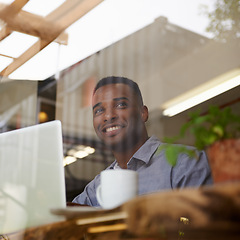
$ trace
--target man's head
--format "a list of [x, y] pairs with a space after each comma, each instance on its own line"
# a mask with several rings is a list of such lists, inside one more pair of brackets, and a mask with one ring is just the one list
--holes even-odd
[[133, 92], [135, 93], [137, 98], [139, 102], [139, 104], [143, 105], [143, 101], [141, 92], [137, 83], [127, 78], [123, 77], [120, 77], [112, 76], [110, 77], [102, 78], [97, 84], [94, 89], [93, 95], [100, 87], [110, 84], [115, 84], [120, 83], [125, 84], [132, 88]]
[[128, 148], [132, 148], [146, 141], [147, 135], [145, 124], [148, 118], [148, 111], [147, 107], [143, 105], [142, 95], [137, 84], [131, 80], [123, 77], [108, 77], [100, 80], [96, 86], [93, 95], [93, 124], [96, 132], [100, 139], [113, 150], [118, 150], [120, 151]]

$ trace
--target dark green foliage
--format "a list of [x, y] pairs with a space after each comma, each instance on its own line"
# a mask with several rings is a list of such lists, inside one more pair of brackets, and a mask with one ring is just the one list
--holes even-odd
[[205, 114], [201, 116], [200, 111], [190, 113], [189, 117], [189, 121], [181, 127], [179, 135], [171, 138], [165, 138], [164, 140], [166, 144], [161, 145], [157, 151], [157, 153], [165, 149], [165, 153], [168, 163], [173, 166], [176, 164], [179, 153], [185, 153], [192, 157], [196, 157], [194, 150], [190, 150], [183, 146], [174, 144], [177, 141], [185, 136], [187, 131], [194, 135], [195, 141], [195, 145], [198, 150], [203, 150], [215, 142], [218, 141], [229, 138], [236, 138], [240, 136], [240, 115], [233, 114], [230, 106], [223, 109], [216, 106], [210, 106], [209, 111]]
[[231, 108], [227, 107], [222, 109], [216, 106], [210, 106], [208, 113], [204, 115], [200, 115], [199, 111], [190, 114], [190, 121], [183, 125], [180, 131], [178, 138], [184, 137], [187, 130], [188, 130], [194, 135], [195, 139], [195, 146], [199, 149], [204, 149], [215, 142], [224, 139], [231, 138], [235, 138], [239, 134], [240, 128], [240, 116], [233, 114]]

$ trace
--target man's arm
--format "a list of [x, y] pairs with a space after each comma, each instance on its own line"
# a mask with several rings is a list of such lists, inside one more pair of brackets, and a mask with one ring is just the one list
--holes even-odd
[[100, 182], [100, 178], [98, 174], [90, 183], [88, 183], [83, 192], [74, 198], [72, 202], [75, 203], [83, 205], [94, 206], [94, 207], [99, 206], [99, 205], [96, 198], [96, 188], [99, 184]]
[[180, 155], [176, 166], [172, 168], [171, 179], [172, 184], [172, 188], [194, 187], [198, 187], [204, 185], [209, 185], [213, 183], [210, 166], [209, 166], [207, 157], [205, 152], [203, 151], [198, 151], [198, 160], [197, 160], [193, 158], [189, 158], [189, 156], [185, 154]]
[[[100, 206], [96, 198], [96, 189], [97, 187], [100, 183], [100, 174], [99, 174], [88, 184], [87, 185], [82, 193], [75, 197], [72, 202], [75, 203], [83, 205], [93, 206], [96, 207]], [[116, 163], [116, 161], [114, 161], [111, 165], [106, 168], [106, 169], [110, 169], [113, 168]]]

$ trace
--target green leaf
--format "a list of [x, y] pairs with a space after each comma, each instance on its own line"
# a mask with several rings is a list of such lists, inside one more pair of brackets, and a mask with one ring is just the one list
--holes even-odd
[[220, 138], [223, 137], [224, 133], [223, 127], [219, 125], [215, 125], [214, 127], [213, 125], [212, 131], [217, 134]]
[[165, 144], [160, 145], [157, 149], [157, 150], [154, 155], [159, 155], [161, 151], [163, 151], [164, 148], [165, 150]]
[[166, 148], [165, 152], [166, 158], [170, 165], [174, 166], [176, 165], [179, 152], [177, 148], [171, 147], [167, 147], [169, 148]]

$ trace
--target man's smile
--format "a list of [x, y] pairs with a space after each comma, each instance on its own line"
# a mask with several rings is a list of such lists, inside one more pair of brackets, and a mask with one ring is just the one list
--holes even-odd
[[123, 126], [119, 125], [112, 125], [110, 126], [106, 126], [102, 128], [102, 133], [107, 136], [110, 137], [112, 137], [120, 133], [122, 129], [123, 128], [124, 128]]
[[112, 127], [107, 128], [106, 127], [105, 132], [110, 132], [120, 129], [120, 126], [114, 126]]

